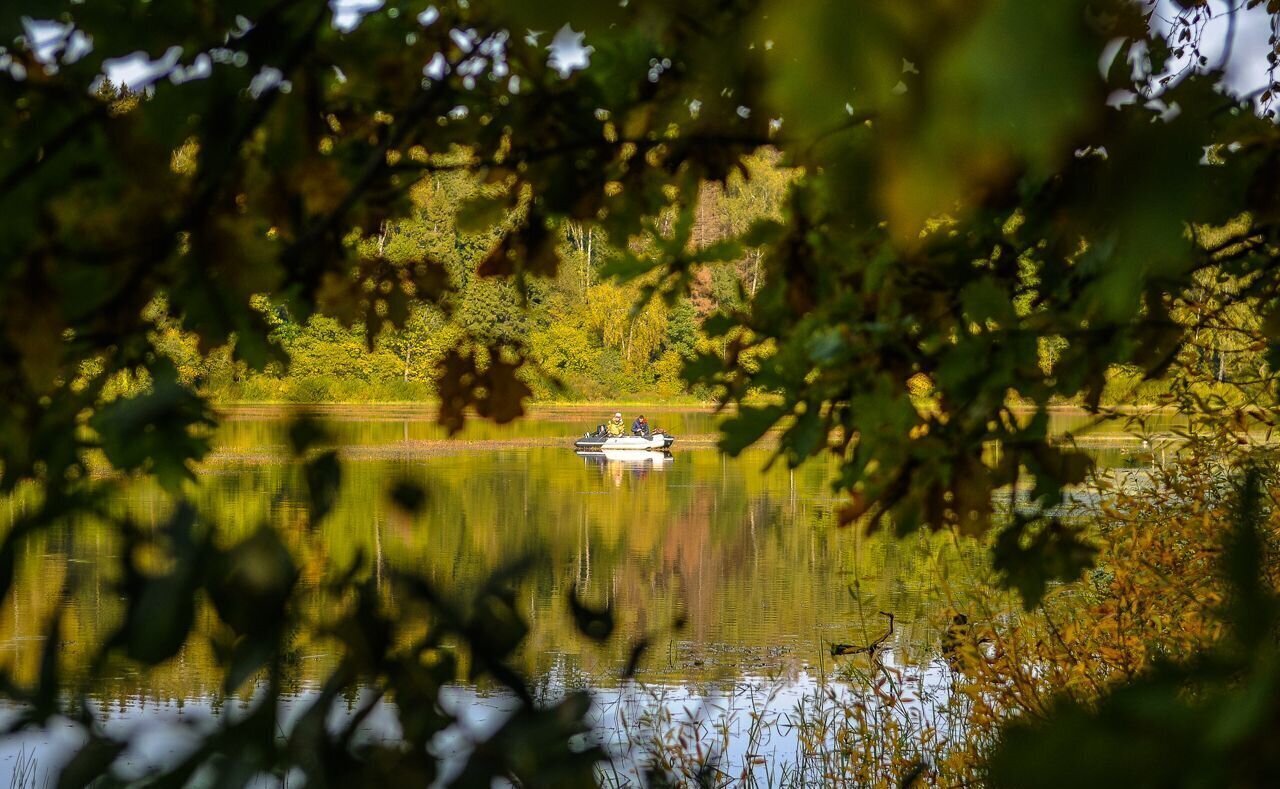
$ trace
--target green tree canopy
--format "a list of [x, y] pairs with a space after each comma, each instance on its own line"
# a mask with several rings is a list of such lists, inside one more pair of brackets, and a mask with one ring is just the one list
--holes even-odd
[[[475, 0], [423, 7], [391, 0], [340, 28], [328, 3], [293, 1], [16, 0], [0, 16], [0, 490], [35, 478], [49, 489], [48, 503], [0, 547], [0, 594], [9, 587], [16, 546], [29, 530], [93, 503], [86, 457], [99, 448], [117, 469], [147, 471], [176, 491], [209, 445], [198, 436], [210, 410], [159, 347], [168, 328], [195, 334], [202, 352], [234, 343], [235, 359], [255, 369], [288, 361], [263, 295], [299, 323], [319, 314], [366, 330], [370, 347], [386, 323], [402, 329], [424, 302], [464, 328], [435, 370], [443, 422], [458, 427], [467, 408], [501, 421], [522, 413], [524, 358], [548, 328], [530, 327], [518, 307], [559, 269], [565, 234], [589, 232], [618, 252], [602, 271], [637, 295], [640, 302], [686, 294], [711, 263], [747, 263], [757, 277], [743, 293], [714, 276], [702, 285], [716, 311], [702, 327], [717, 338], [685, 365], [685, 377], [729, 403], [767, 394], [768, 404], [745, 404], [725, 428], [723, 448], [735, 452], [781, 426], [780, 457], [793, 465], [824, 451], [840, 455], [845, 521], [982, 532], [989, 525], [994, 489], [1022, 484], [1043, 513], [1088, 467], [1082, 455], [1047, 443], [1045, 409], [1056, 397], [1096, 404], [1113, 365], [1153, 378], [1200, 358], [1205, 331], [1248, 340], [1208, 346], [1218, 353], [1267, 352], [1249, 396], [1268, 396], [1280, 317], [1280, 132], [1275, 123], [1278, 3], [1113, 1], [663, 0], [623, 2]], [[192, 595], [205, 583], [198, 562], [263, 561], [274, 573], [260, 600], [236, 598], [224, 579], [208, 589], [233, 625], [244, 605], [276, 609], [295, 576], [269, 536], [218, 554], [180, 511], [170, 528], [178, 560], [160, 592], [130, 563], [127, 589], [146, 603]], [[997, 541], [996, 566], [1033, 601], [1048, 577], [1075, 577], [1091, 554], [1067, 525], [1019, 511]], [[752, 201], [750, 157], [765, 151], [790, 173], [779, 208], [748, 228], [699, 224], [699, 196], [709, 183]], [[374, 243], [409, 214], [412, 190], [443, 174], [461, 174], [477, 186], [461, 204], [434, 207], [450, 222], [406, 245]], [[1270, 26], [1255, 96], [1234, 96], [1220, 86], [1231, 38], [1244, 26]], [[505, 581], [481, 591], [477, 619], [451, 618], [452, 632], [483, 641], [497, 673], [514, 644], [485, 642], [486, 620], [513, 611]], [[688, 321], [654, 310], [641, 337], [618, 337], [621, 356], [651, 354]], [[146, 606], [133, 608], [116, 646], [143, 658], [162, 658], [174, 644], [145, 641]], [[316, 518], [341, 473], [327, 454], [307, 467]], [[126, 93], [103, 81], [123, 57], [147, 63]], [[151, 382], [146, 392], [112, 401], [109, 384], [123, 374]], [[480, 244], [464, 271], [439, 251], [459, 247]], [[1009, 408], [1013, 398], [1039, 409], [1027, 420]], [[452, 615], [432, 592], [416, 587], [420, 599]], [[992, 441], [1005, 447], [997, 463], [983, 461]], [[167, 611], [179, 631], [191, 611]]]
[[[1201, 44], [1218, 6], [1188, 3], [1171, 21], [1130, 0], [953, 3], [825, 2], [445, 4], [426, 12], [392, 1], [340, 28], [326, 4], [244, 0], [211, 8], [123, 1], [20, 4], [6, 12], [0, 158], [3, 386], [9, 406], [0, 417], [3, 482], [74, 477], [94, 440], [76, 428], [114, 373], [160, 366], [147, 306], [163, 294], [174, 317], [208, 349], [233, 341], [237, 357], [257, 368], [282, 355], [254, 294], [269, 294], [301, 321], [319, 310], [376, 334], [384, 322], [403, 326], [413, 299], [460, 311], [463, 349], [439, 367], [447, 420], [469, 405], [508, 418], [520, 405], [479, 400], [528, 392], [513, 376], [530, 342], [519, 307], [534, 279], [556, 273], [566, 225], [595, 227], [620, 255], [605, 271], [623, 279], [645, 276], [642, 298], [686, 292], [708, 261], [752, 259], [770, 286], [735, 295], [715, 275], [704, 287], [721, 314], [708, 324], [721, 351], [693, 360], [686, 375], [729, 401], [764, 391], [781, 399], [729, 422], [724, 447], [734, 451], [781, 422], [789, 462], [828, 450], [843, 454], [849, 519], [887, 515], [901, 532], [921, 524], [984, 527], [990, 490], [1030, 472], [1041, 504], [1083, 472], [1081, 458], [1045, 445], [1042, 419], [1013, 419], [1009, 396], [1042, 406], [1059, 396], [1096, 401], [1113, 364], [1159, 376], [1227, 306], [1251, 299], [1261, 316], [1260, 343], [1274, 321], [1277, 143], [1271, 86], [1251, 98], [1228, 95]], [[483, 246], [472, 269], [448, 273], [438, 233], [392, 250], [367, 244], [408, 211], [410, 191], [431, 173], [464, 173], [484, 184], [462, 203], [431, 208]], [[760, 187], [732, 186], [736, 200], [783, 187], [791, 193], [775, 218], [709, 233], [697, 216], [702, 183], [727, 183], [735, 171]], [[1207, 271], [1236, 280], [1231, 297], [1186, 317], [1195, 277]], [[146, 77], [126, 99], [101, 83], [117, 58], [146, 56]], [[764, 148], [798, 175], [777, 188], [746, 163]], [[1250, 1], [1214, 30], [1274, 23], [1279, 10]], [[586, 31], [577, 66], [552, 30]], [[981, 446], [997, 439], [1012, 449], [996, 469], [981, 462]], [[913, 403], [907, 382], [925, 377], [933, 390], [930, 409]], [[1198, 229], [1230, 226], [1207, 244]], [[1053, 364], [1041, 364], [1044, 343], [1054, 343]], [[667, 329], [655, 322], [646, 349]]]

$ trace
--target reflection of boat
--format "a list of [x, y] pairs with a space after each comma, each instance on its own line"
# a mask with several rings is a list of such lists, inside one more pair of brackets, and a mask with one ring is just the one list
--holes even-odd
[[667, 450], [673, 443], [675, 438], [661, 431], [655, 431], [648, 437], [634, 435], [610, 437], [602, 435], [598, 429], [595, 433], [589, 433], [576, 440], [574, 446], [581, 451], [628, 450]]
[[661, 468], [672, 463], [674, 458], [668, 453], [658, 450], [626, 449], [606, 449], [604, 450], [579, 450], [575, 452], [589, 464], [600, 465], [618, 464], [625, 466], [649, 466]]

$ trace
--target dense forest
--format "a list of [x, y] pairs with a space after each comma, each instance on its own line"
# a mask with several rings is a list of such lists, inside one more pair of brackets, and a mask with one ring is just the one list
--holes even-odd
[[[318, 315], [302, 321], [264, 294], [256, 300], [288, 361], [257, 372], [235, 359], [231, 345], [202, 354], [195, 336], [167, 317], [163, 300], [155, 305], [157, 348], [175, 363], [182, 382], [198, 387], [218, 401], [357, 402], [432, 399], [441, 358], [462, 339], [526, 349], [530, 364], [525, 378], [538, 400], [631, 400], [710, 399], [710, 390], [681, 379], [683, 365], [700, 353], [716, 352], [716, 342], [701, 328], [709, 316], [723, 309], [740, 309], [764, 283], [762, 253], [758, 248], [725, 260], [710, 260], [700, 266], [684, 292], [659, 295], [646, 288], [654, 278], [618, 283], [611, 275], [628, 258], [591, 225], [567, 225], [558, 241], [561, 264], [555, 276], [530, 280], [524, 289], [509, 281], [479, 276], [476, 269], [499, 241], [500, 232], [459, 216], [459, 209], [483, 196], [483, 186], [461, 172], [429, 176], [411, 190], [411, 211], [363, 242], [366, 254], [400, 264], [425, 257], [443, 264], [450, 294], [438, 303], [411, 302], [400, 306], [404, 311], [370, 333], [357, 314]], [[764, 151], [747, 159], [743, 170], [725, 183], [703, 186], [691, 232], [694, 245], [706, 247], [736, 236], [759, 219], [777, 218], [794, 172], [782, 166], [777, 152]], [[654, 252], [641, 244], [626, 250], [634, 259]]]
[[[761, 220], [778, 220], [797, 170], [785, 166], [778, 150], [766, 149], [750, 156], [723, 184], [703, 183], [688, 221], [690, 246], [707, 254], [682, 289], [657, 294], [654, 276], [618, 279], [639, 261], [652, 261], [658, 254], [653, 244], [640, 241], [621, 251], [590, 224], [567, 224], [558, 239], [556, 275], [519, 282], [484, 276], [480, 265], [500, 241], [502, 230], [471, 219], [468, 210], [484, 198], [485, 186], [459, 171], [430, 175], [410, 189], [410, 212], [361, 242], [364, 255], [399, 265], [425, 258], [442, 263], [448, 296], [436, 302], [409, 300], [383, 310], [371, 331], [356, 310], [299, 319], [266, 292], [252, 298], [270, 328], [269, 338], [288, 358], [258, 371], [234, 355], [234, 342], [202, 352], [197, 336], [170, 316], [163, 296], [150, 306], [156, 350], [175, 364], [180, 380], [219, 402], [284, 402], [288, 403], [434, 401], [440, 362], [461, 341], [522, 349], [529, 364], [521, 374], [536, 401], [717, 401], [714, 388], [681, 374], [698, 355], [723, 355], [728, 342], [703, 328], [709, 317], [741, 312], [767, 283], [763, 249], [728, 244]], [[1160, 376], [1151, 377], [1138, 366], [1118, 364], [1108, 368], [1100, 402], [1115, 406], [1178, 406], [1178, 386], [1192, 385], [1199, 395], [1237, 404], [1268, 400], [1266, 356], [1251, 338], [1259, 320], [1253, 307], [1234, 301], [1240, 282], [1211, 273], [1198, 277], [1190, 303], [1176, 319], [1196, 328], [1194, 337]], [[1044, 336], [1038, 348], [1042, 367], [1051, 371], [1064, 340]], [[1232, 227], [1200, 229], [1205, 246], [1231, 236]], [[111, 390], [130, 393], [146, 382], [125, 373]], [[926, 376], [912, 380], [914, 394], [927, 400], [933, 386]], [[677, 215], [671, 211], [659, 219], [658, 235], [668, 234]], [[1022, 296], [1013, 306], [1024, 316], [1032, 312], [1031, 298]], [[762, 387], [754, 393], [765, 399], [778, 393]], [[1212, 323], [1196, 325], [1204, 312], [1214, 315]], [[1078, 404], [1078, 400], [1062, 396], [1058, 404]], [[115, 94], [108, 82], [101, 90]]]

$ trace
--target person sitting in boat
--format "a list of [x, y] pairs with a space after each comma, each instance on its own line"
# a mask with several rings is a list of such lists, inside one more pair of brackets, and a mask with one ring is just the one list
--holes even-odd
[[650, 438], [650, 429], [645, 415], [639, 415], [633, 422], [631, 429], [632, 435]]
[[625, 429], [621, 412], [616, 412], [613, 417], [606, 425], [606, 434], [610, 437], [621, 437], [625, 435]]

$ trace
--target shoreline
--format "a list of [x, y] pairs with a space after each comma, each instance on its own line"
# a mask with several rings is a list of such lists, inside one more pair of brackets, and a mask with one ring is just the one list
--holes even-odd
[[[211, 408], [220, 416], [233, 417], [261, 412], [265, 415], [277, 415], [300, 411], [319, 413], [357, 413], [362, 410], [377, 411], [412, 411], [435, 414], [440, 405], [435, 401], [367, 401], [315, 402], [305, 403], [281, 401], [226, 401], [212, 403]], [[704, 401], [617, 400], [613, 401], [537, 401], [528, 403], [528, 413], [565, 411], [572, 412], [598, 409], [609, 410], [642, 408], [655, 411], [734, 412], [738, 407], [731, 403], [722, 405]], [[1095, 410], [1072, 404], [1053, 404], [1045, 407], [1048, 413], [1090, 416], [1175, 415], [1188, 413], [1174, 407], [1163, 405], [1127, 405], [1101, 406]], [[1010, 405], [1010, 410], [1019, 414], [1036, 412], [1036, 405]]]

